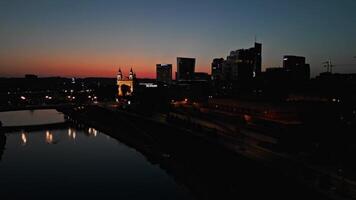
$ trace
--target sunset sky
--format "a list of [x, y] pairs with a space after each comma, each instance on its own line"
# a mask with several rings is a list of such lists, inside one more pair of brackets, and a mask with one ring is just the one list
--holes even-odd
[[195, 57], [197, 61], [196, 71], [210, 72], [210, 67], [213, 57], [226, 57], [231, 50], [253, 47], [255, 34], [263, 46], [263, 68], [282, 66], [282, 56], [288, 54], [305, 56], [311, 65], [313, 77], [324, 70], [321, 63], [330, 58], [337, 65], [334, 69], [338, 72], [356, 73], [356, 0], [298, 0], [293, 1], [277, 0], [206, 0], [202, 1], [186, 0], [128, 0], [117, 0], [0, 0], [0, 76], [22, 76], [30, 72], [41, 76], [53, 76], [82, 77], [91, 76], [114, 77], [119, 66], [126, 74], [132, 66], [139, 77], [155, 77], [155, 64], [160, 63], [171, 63], [176, 71], [176, 56]]

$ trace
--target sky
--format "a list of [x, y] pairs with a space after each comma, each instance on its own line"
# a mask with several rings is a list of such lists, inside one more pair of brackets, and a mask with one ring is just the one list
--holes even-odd
[[125, 74], [133, 67], [138, 77], [155, 78], [155, 65], [159, 63], [173, 63], [173, 71], [176, 71], [176, 57], [196, 57], [196, 71], [210, 72], [213, 58], [222, 57], [226, 58], [230, 51], [253, 46], [255, 36], [263, 44], [262, 57], [263, 69], [270, 67], [282, 67], [282, 55], [295, 55], [304, 56], [311, 65], [312, 77], [325, 70], [321, 63], [329, 59], [335, 64], [334, 72], [344, 73], [356, 73], [356, 0], [297, 0], [293, 1], [275, 0], [149, 0], [0, 0], [0, 76], [13, 77], [23, 76], [28, 73], [46, 76], [85, 77], [93, 76], [115, 77], [119, 66]]

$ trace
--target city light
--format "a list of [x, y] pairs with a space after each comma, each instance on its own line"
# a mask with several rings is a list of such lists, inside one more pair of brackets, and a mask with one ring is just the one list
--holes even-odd
[[93, 129], [93, 134], [96, 138], [98, 131], [96, 129]]
[[50, 131], [46, 131], [46, 133], [45, 137], [46, 143], [51, 144], [53, 143], [53, 135]]
[[76, 137], [76, 131], [71, 128], [68, 128], [68, 136], [69, 138], [74, 140]]
[[22, 145], [26, 145], [27, 143], [27, 137], [25, 133], [23, 133], [25, 132], [21, 133], [21, 141]]
[[70, 127], [68, 130], [68, 136], [71, 137], [72, 135], [72, 129]]
[[94, 136], [95, 138], [97, 135], [97, 130], [94, 128], [88, 128], [88, 132], [89, 134]]
[[94, 0], [88, 1], [62, 0], [32, 1], [0, 0], [1, 31], [0, 64], [0, 199], [35, 199], [39, 196], [50, 199], [63, 197], [88, 199], [96, 197], [110, 199], [120, 196], [127, 199], [182, 199], [274, 199], [356, 199], [356, 165], [353, 159], [356, 152], [356, 49], [355, 44], [356, 20], [356, 0], [340, 1], [231, 1], [106, 1]]
[[157, 84], [151, 83], [139, 83], [139, 85], [145, 86], [147, 88], [156, 88], [159, 86]]

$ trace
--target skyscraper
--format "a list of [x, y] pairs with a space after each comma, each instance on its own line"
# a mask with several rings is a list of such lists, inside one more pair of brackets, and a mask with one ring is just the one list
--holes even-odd
[[177, 81], [186, 80], [192, 80], [194, 79], [195, 65], [195, 58], [189, 58], [177, 57], [177, 78], [176, 76]]
[[223, 70], [222, 68], [224, 63], [224, 59], [222, 58], [215, 58], [212, 63], [211, 66], [211, 72], [212, 80], [221, 80], [223, 79], [222, 74]]
[[[255, 43], [255, 46], [251, 48], [247, 49], [240, 49], [235, 51], [231, 51], [229, 57], [228, 55], [224, 66], [223, 67], [224, 74], [227, 76], [227, 79], [234, 80], [242, 81], [245, 80], [250, 80], [257, 76], [257, 75], [261, 73], [261, 69], [262, 57], [261, 53], [262, 49], [262, 44], [258, 43]], [[225, 72], [229, 72], [231, 74], [226, 74]]]
[[254, 48], [252, 48], [255, 56], [254, 63], [254, 72], [253, 70], [254, 76], [258, 76], [261, 72], [262, 66], [262, 44], [260, 43], [255, 43], [254, 46]]
[[214, 93], [226, 95], [227, 94], [234, 95], [238, 91], [244, 90], [248, 91], [252, 85], [252, 81], [261, 74], [262, 54], [262, 44], [258, 43], [255, 43], [254, 46], [248, 49], [240, 49], [233, 51], [227, 56], [225, 61], [223, 58], [217, 58], [213, 60], [212, 65], [212, 84], [214, 88]]
[[156, 80], [159, 82], [170, 84], [172, 80], [172, 64], [157, 64], [156, 67]]

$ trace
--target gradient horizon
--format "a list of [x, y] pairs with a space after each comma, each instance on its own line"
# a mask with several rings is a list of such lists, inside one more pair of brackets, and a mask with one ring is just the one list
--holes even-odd
[[217, 1], [209, 0], [186, 1], [154, 0], [149, 2], [141, 0], [120, 1], [106, 0], [101, 1], [91, 0], [31, 0], [2, 0], [0, 4], [0, 76], [22, 76], [26, 74], [35, 74], [42, 76], [87, 77], [92, 76], [115, 77], [119, 66], [126, 75], [132, 66], [138, 77], [155, 78], [156, 64], [163, 63], [173, 64], [173, 77], [176, 70], [176, 57], [196, 57], [196, 71], [210, 72], [210, 66], [213, 58], [220, 57], [226, 58], [230, 51], [242, 48], [249, 48], [253, 46], [255, 34], [258, 42], [262, 42], [262, 67], [281, 67], [283, 55], [303, 55], [311, 65], [312, 77], [325, 70], [322, 66], [322, 62], [331, 59], [336, 66], [333, 71], [343, 73], [356, 73], [356, 37], [356, 15], [354, 11], [356, 0], [344, 0], [340, 3], [332, 0], [267, 1], [257, 0], [243, 1], [233, 0]]

